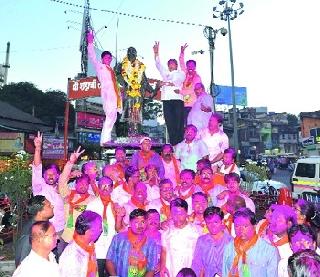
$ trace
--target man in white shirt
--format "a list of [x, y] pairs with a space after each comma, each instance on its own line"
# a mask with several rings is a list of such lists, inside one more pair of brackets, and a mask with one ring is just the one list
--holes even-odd
[[185, 140], [181, 142], [176, 146], [175, 151], [176, 156], [181, 162], [181, 169], [190, 169], [196, 172], [197, 166], [197, 161], [209, 155], [208, 149], [206, 145], [202, 140], [196, 139], [197, 132], [197, 128], [193, 125], [187, 125], [185, 129], [184, 136]]
[[22, 262], [14, 272], [13, 277], [28, 277], [32, 276], [39, 277], [45, 276], [50, 277], [60, 277], [59, 268], [54, 256], [51, 251], [56, 247], [57, 239], [57, 235], [54, 226], [48, 221], [37, 221], [32, 225], [31, 230], [31, 236], [30, 236], [32, 248], [31, 252], [29, 254]]
[[188, 205], [186, 201], [180, 198], [175, 198], [177, 199], [171, 201], [170, 205], [170, 209], [173, 222], [168, 229], [163, 232], [161, 240], [162, 240], [162, 247], [163, 245], [161, 256], [160, 276], [164, 276], [165, 273], [170, 274], [167, 276], [176, 276], [180, 269], [186, 267], [191, 267], [193, 255], [195, 248], [196, 242], [199, 236], [196, 227], [193, 225], [188, 223], [187, 218]]
[[202, 83], [196, 83], [194, 87], [194, 91], [197, 97], [196, 101], [194, 103], [188, 116], [187, 122], [188, 124], [192, 124], [196, 126], [198, 130], [200, 130], [207, 127], [209, 122], [210, 117], [212, 113], [213, 100], [212, 96], [206, 93], [204, 86]]
[[98, 239], [102, 232], [102, 220], [101, 216], [94, 212], [90, 211], [85, 211], [79, 215], [76, 221], [74, 234], [73, 239], [68, 245], [60, 257], [59, 261], [60, 275], [62, 277], [81, 277], [96, 276], [97, 272], [97, 264], [94, 243]]
[[174, 188], [176, 187], [179, 182], [180, 168], [181, 168], [180, 161], [175, 157], [173, 148], [171, 144], [164, 144], [162, 148], [161, 157], [165, 172], [164, 174], [164, 178], [169, 179], [172, 181]]
[[157, 68], [160, 73], [163, 80], [160, 84], [161, 84], [161, 99], [163, 103], [163, 111], [165, 120], [169, 135], [170, 143], [173, 145], [175, 145], [183, 140], [183, 132], [184, 124], [183, 120], [184, 110], [184, 105], [182, 96], [180, 93], [183, 83], [185, 79], [185, 72], [178, 70], [178, 62], [174, 59], [170, 59], [168, 62], [168, 67], [166, 68], [160, 63], [159, 54], [159, 42], [155, 42], [155, 45], [153, 46], [154, 56]]
[[218, 113], [212, 113], [209, 120], [208, 127], [203, 129], [199, 133], [199, 138], [207, 145], [209, 152], [209, 158], [213, 166], [221, 166], [224, 152], [229, 146], [229, 138], [221, 129], [223, 121], [223, 116]]
[[104, 51], [101, 55], [101, 62], [97, 61], [93, 45], [94, 36], [92, 32], [87, 32], [88, 51], [88, 55], [90, 60], [93, 64], [95, 68], [97, 75], [101, 85], [101, 95], [103, 107], [106, 116], [101, 133], [100, 144], [102, 146], [106, 143], [111, 141], [111, 133], [113, 126], [116, 121], [117, 117], [117, 111], [122, 111], [121, 100], [118, 90], [114, 71], [110, 65], [112, 60], [112, 54], [108, 51]]

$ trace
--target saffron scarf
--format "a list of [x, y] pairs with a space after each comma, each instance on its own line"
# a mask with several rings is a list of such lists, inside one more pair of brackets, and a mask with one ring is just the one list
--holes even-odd
[[233, 221], [233, 217], [230, 213], [228, 216], [228, 217], [223, 220], [224, 224], [226, 227], [229, 233], [230, 234], [231, 234]]
[[108, 232], [108, 228], [107, 213], [107, 209], [109, 204], [111, 203], [112, 211], [114, 214], [113, 204], [110, 196], [104, 197], [100, 196], [100, 198], [102, 202], [104, 207], [103, 210], [102, 223], [103, 221], [103, 232], [106, 236]]
[[87, 277], [96, 276], [97, 270], [97, 264], [95, 254], [95, 249], [94, 244], [93, 242], [88, 245], [87, 245], [81, 240], [81, 236], [74, 232], [73, 239], [80, 248], [87, 252], [89, 255], [88, 259], [87, 272]]
[[131, 201], [133, 205], [140, 209], [146, 210], [146, 205], [144, 204], [142, 204], [137, 201], [132, 197], [131, 196]]
[[117, 100], [117, 107], [118, 109], [122, 109], [122, 102], [121, 97], [119, 93], [119, 90], [117, 85], [116, 78], [115, 74], [113, 70], [110, 66], [106, 66], [107, 69], [110, 73], [114, 89]]
[[250, 275], [247, 263], [247, 254], [246, 256], [247, 251], [255, 245], [258, 239], [258, 235], [254, 233], [254, 236], [248, 241], [244, 241], [237, 237], [234, 240], [234, 247], [236, 254], [233, 261], [231, 269], [228, 275], [228, 277], [237, 277], [241, 276], [239, 275], [238, 266], [240, 259], [242, 259], [242, 276], [245, 277], [249, 277]]
[[164, 221], [168, 219], [169, 217], [170, 219], [170, 203], [168, 206], [160, 196], [160, 200], [162, 207], [161, 205], [160, 212], [160, 217], [161, 221]]
[[[172, 156], [172, 160], [175, 173], [176, 184], [179, 184], [180, 182], [180, 173], [177, 159], [176, 158], [173, 154]], [[162, 156], [163, 163], [166, 163], [163, 158]]]
[[283, 245], [289, 242], [288, 239], [288, 235], [286, 234], [281, 238], [277, 241], [275, 241], [273, 240], [273, 236], [271, 232], [268, 232], [268, 237], [270, 241], [270, 242], [273, 246], [278, 247]]
[[178, 194], [179, 198], [183, 199], [184, 200], [189, 199], [187, 198], [191, 197], [195, 190], [195, 186], [193, 184], [193, 186], [186, 195], [182, 195], [181, 189], [181, 185], [179, 186], [177, 186]]
[[145, 276], [146, 273], [147, 259], [144, 254], [142, 250], [143, 245], [146, 243], [147, 237], [144, 235], [142, 239], [141, 239], [131, 231], [131, 227], [128, 230], [128, 239], [131, 245], [130, 254], [129, 252], [128, 259], [128, 277], [141, 277]]
[[81, 205], [78, 205], [87, 199], [90, 196], [89, 193], [81, 194], [81, 195], [79, 199], [73, 202], [75, 195], [80, 195], [74, 190], [73, 189], [68, 197], [69, 210], [69, 214], [67, 223], [67, 227], [70, 228], [74, 227], [74, 223], [73, 212], [75, 208], [80, 208]]

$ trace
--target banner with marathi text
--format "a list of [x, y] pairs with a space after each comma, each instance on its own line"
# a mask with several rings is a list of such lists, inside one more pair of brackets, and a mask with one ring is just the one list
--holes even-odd
[[68, 99], [70, 100], [74, 100], [91, 97], [95, 97], [100, 96], [100, 87], [101, 87], [100, 83], [97, 78], [98, 77], [85, 77], [87, 78], [83, 78], [75, 80], [69, 80], [68, 83]]

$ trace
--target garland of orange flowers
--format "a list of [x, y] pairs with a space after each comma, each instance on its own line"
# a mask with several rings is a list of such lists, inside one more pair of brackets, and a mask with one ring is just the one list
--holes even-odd
[[[137, 59], [136, 58], [134, 62], [129, 61], [128, 57], [123, 58], [121, 74], [125, 81], [127, 82], [128, 86], [127, 94], [129, 97], [136, 98], [141, 97], [141, 92], [140, 92], [142, 77], [145, 70], [145, 65]], [[139, 108], [141, 107], [137, 107], [135, 108]]]
[[192, 187], [186, 195], [182, 195], [181, 190], [181, 185], [177, 187], [177, 190], [179, 197], [180, 198], [184, 200], [189, 199], [187, 198], [191, 197], [195, 190], [195, 186]]
[[154, 154], [154, 151], [151, 150], [147, 152], [144, 152], [140, 150], [139, 152], [138, 150], [138, 157], [139, 155], [138, 162], [138, 168], [141, 169], [145, 169], [145, 168], [149, 163], [149, 161]]

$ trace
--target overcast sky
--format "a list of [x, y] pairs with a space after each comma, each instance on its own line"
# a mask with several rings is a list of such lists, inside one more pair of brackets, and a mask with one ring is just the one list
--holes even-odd
[[[319, 53], [320, 45], [319, 34], [320, 18], [317, 13], [320, 9], [320, 0], [310, 0], [306, 2], [294, 0], [243, 0], [245, 13], [231, 23], [235, 72], [235, 85], [247, 87], [248, 97], [248, 106], [267, 106], [269, 111], [295, 113], [319, 110]], [[209, 87], [210, 74], [208, 42], [203, 33], [203, 27], [196, 27], [185, 24], [167, 23], [157, 20], [144, 20], [126, 16], [119, 16], [101, 10], [118, 11], [135, 15], [140, 15], [160, 19], [169, 19], [211, 26], [215, 28], [226, 27], [226, 22], [212, 18], [212, 6], [218, 5], [218, 1], [198, 0], [90, 0], [91, 7], [98, 10], [91, 12], [95, 30], [99, 31], [97, 37], [103, 49], [109, 50], [121, 60], [125, 54], [127, 47], [133, 46], [137, 49], [139, 57], [147, 66], [147, 76], [151, 78], [160, 78], [154, 66], [152, 47], [155, 40], [160, 40], [160, 57], [164, 62], [170, 58], [178, 58], [181, 44], [188, 43], [185, 59], [195, 59], [198, 63], [197, 67], [206, 87]], [[0, 64], [5, 61], [6, 42], [11, 41], [10, 66], [8, 77], [9, 82], [29, 81], [41, 89], [58, 89], [66, 92], [67, 79], [76, 75], [80, 70], [80, 60], [79, 43], [83, 9], [48, 0], [0, 0], [0, 16], [2, 24], [0, 31]], [[231, 85], [228, 38], [218, 35], [216, 39], [216, 49], [214, 55], [214, 65], [215, 83], [222, 85]], [[83, 0], [70, 0], [66, 3], [83, 5]], [[204, 50], [204, 54], [191, 55], [191, 51]]]

